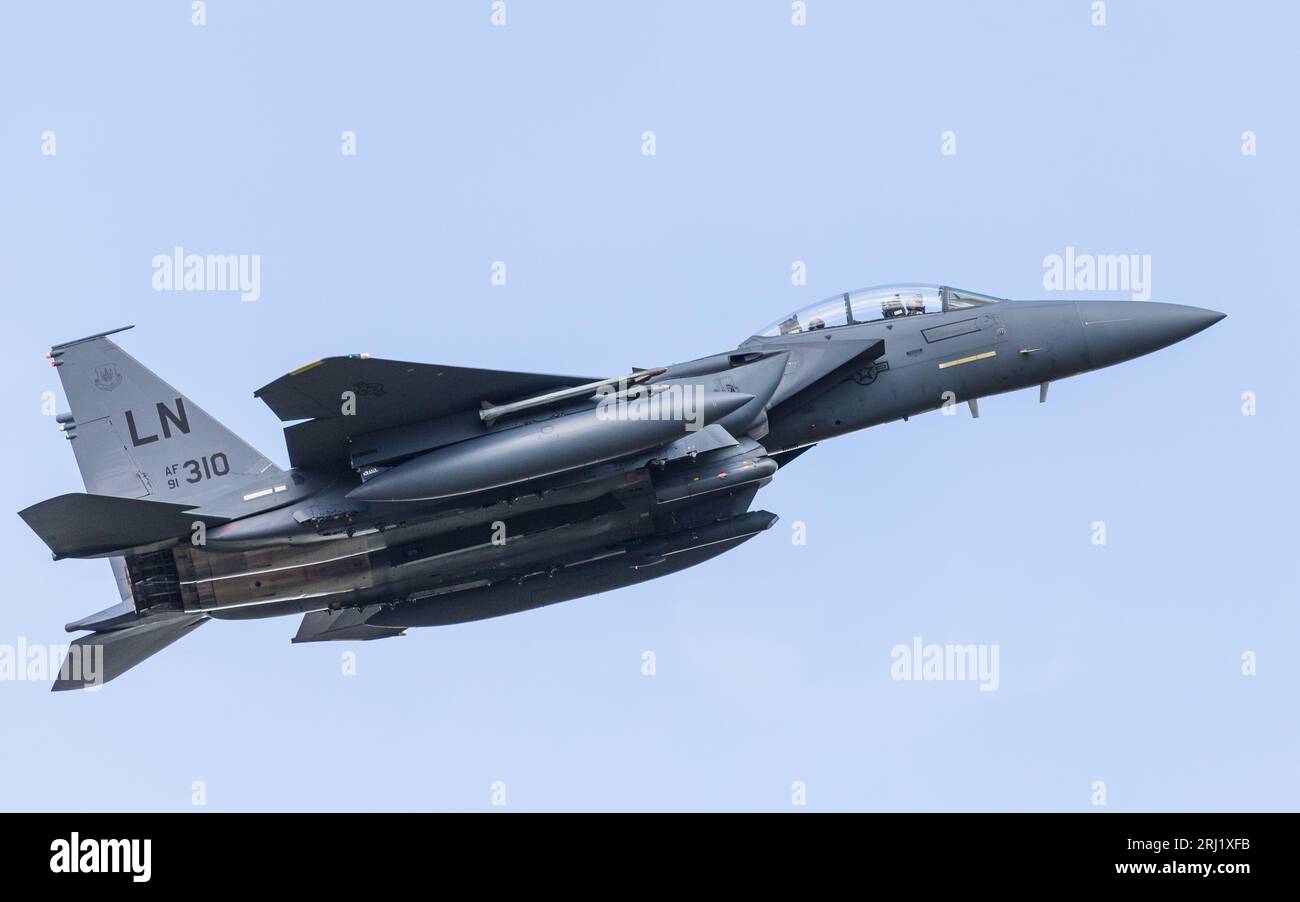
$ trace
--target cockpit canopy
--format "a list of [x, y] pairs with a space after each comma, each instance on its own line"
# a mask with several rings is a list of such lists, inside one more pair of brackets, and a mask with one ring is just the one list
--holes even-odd
[[898, 317], [946, 312], [997, 303], [1003, 299], [951, 287], [925, 284], [898, 284], [873, 287], [839, 294], [806, 307], [776, 321], [759, 333], [759, 337], [771, 337], [865, 323]]

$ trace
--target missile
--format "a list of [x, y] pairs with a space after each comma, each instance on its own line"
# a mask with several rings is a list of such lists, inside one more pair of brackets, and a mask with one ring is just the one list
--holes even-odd
[[500, 418], [509, 415], [579, 397], [592, 395], [601, 390], [619, 386], [624, 387], [643, 384], [667, 371], [661, 367], [609, 378], [552, 392], [523, 400], [502, 405], [494, 405], [484, 402], [484, 406], [479, 415], [482, 422], [490, 425]]
[[584, 410], [494, 432], [429, 452], [371, 476], [346, 496], [351, 499], [370, 502], [432, 500], [479, 492], [600, 463], [663, 445], [693, 430], [721, 419], [753, 400], [753, 396], [742, 392], [700, 391], [697, 386], [676, 386], [668, 390], [633, 398], [612, 398]]

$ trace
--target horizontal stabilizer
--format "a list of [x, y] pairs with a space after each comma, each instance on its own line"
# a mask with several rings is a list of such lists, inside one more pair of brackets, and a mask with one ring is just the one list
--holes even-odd
[[98, 612], [83, 617], [64, 626], [67, 632], [89, 631], [107, 631], [130, 626], [138, 622], [140, 618], [135, 609], [133, 601], [128, 597], [117, 604]]
[[227, 522], [226, 518], [193, 514], [193, 505], [81, 493], [70, 493], [40, 502], [19, 512], [19, 516], [50, 548], [57, 559], [72, 557], [92, 557], [122, 553], [134, 549], [180, 538], [190, 533], [196, 521], [212, 526]]
[[344, 640], [348, 641], [377, 639], [404, 634], [404, 628], [372, 626], [366, 620], [381, 609], [381, 605], [372, 605], [362, 609], [351, 608], [340, 611], [317, 611], [306, 614], [292, 643]]
[[98, 632], [79, 638], [72, 643], [58, 678], [52, 686], [54, 692], [100, 685], [113, 679], [184, 636], [209, 619], [204, 614], [187, 615], [107, 632]]

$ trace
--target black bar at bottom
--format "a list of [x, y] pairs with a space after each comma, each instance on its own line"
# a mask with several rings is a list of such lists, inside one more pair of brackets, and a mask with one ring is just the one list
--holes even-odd
[[623, 884], [643, 878], [658, 884], [699, 873], [713, 881], [726, 877], [732, 890], [802, 874], [851, 878], [873, 884], [918, 882], [926, 887], [984, 885], [1105, 884], [1182, 889], [1194, 884], [1229, 891], [1254, 878], [1285, 880], [1290, 876], [1299, 817], [1291, 814], [892, 814], [518, 815], [499, 813], [467, 815], [413, 814], [6, 814], [0, 864], [5, 878], [97, 886], [143, 884], [208, 891], [221, 886], [279, 885], [331, 891], [403, 872], [471, 876], [504, 885], [530, 874], [558, 878], [557, 867], [585, 884], [602, 874]]

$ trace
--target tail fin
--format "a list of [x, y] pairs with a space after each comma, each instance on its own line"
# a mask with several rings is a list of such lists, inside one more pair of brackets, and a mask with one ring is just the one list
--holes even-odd
[[225, 494], [265, 474], [279, 471], [273, 463], [108, 339], [120, 329], [53, 346], [49, 355], [58, 372], [71, 412], [58, 418], [71, 444], [88, 493], [199, 505], [216, 496]]

